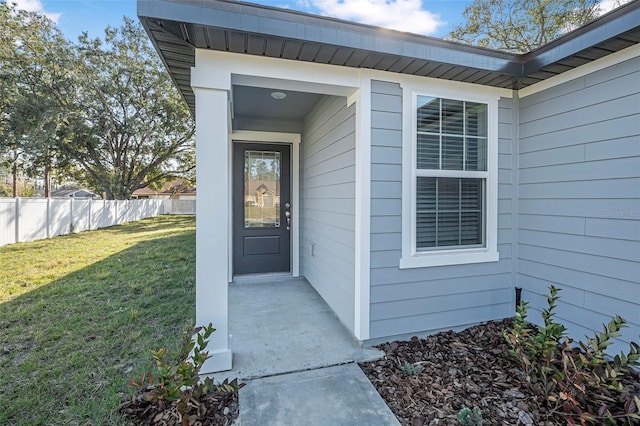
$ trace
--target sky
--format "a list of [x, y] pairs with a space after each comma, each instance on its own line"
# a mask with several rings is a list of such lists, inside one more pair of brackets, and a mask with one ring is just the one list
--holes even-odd
[[[463, 22], [462, 13], [471, 0], [250, 0], [254, 3], [291, 9], [410, 32], [438, 37], [445, 37], [454, 26]], [[57, 23], [59, 29], [70, 39], [75, 40], [84, 30], [92, 37], [102, 36], [106, 25], [117, 26], [121, 24], [123, 15], [136, 19], [136, 0], [14, 0], [21, 9], [43, 12]]]
[[[473, 0], [252, 0], [250, 2], [306, 12], [409, 32], [443, 38], [456, 26], [465, 22], [462, 13]], [[75, 40], [83, 31], [87, 31], [91, 37], [102, 37], [106, 26], [120, 26], [123, 15], [136, 19], [136, 0], [12, 0], [22, 9], [44, 13], [55, 22], [68, 39]], [[602, 0], [602, 12], [611, 9], [617, 0]]]

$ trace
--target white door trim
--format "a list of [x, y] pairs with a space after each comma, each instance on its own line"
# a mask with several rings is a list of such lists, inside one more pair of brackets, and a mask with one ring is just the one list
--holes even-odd
[[[257, 142], [262, 143], [285, 144], [291, 145], [292, 149], [291, 156], [291, 188], [292, 210], [291, 245], [291, 273], [293, 277], [299, 277], [300, 250], [299, 225], [300, 221], [299, 210], [299, 154], [301, 138], [301, 134], [295, 133], [267, 132], [257, 131], [237, 130], [232, 132], [231, 137], [232, 142]], [[231, 259], [230, 265], [232, 265], [233, 255], [232, 246], [229, 249], [229, 255]], [[231, 182], [231, 169], [230, 172], [229, 182]]]

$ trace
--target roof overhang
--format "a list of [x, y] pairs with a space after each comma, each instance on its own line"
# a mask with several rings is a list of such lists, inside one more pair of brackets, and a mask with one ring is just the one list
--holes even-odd
[[195, 49], [207, 49], [294, 60], [386, 71], [513, 89], [523, 88], [640, 42], [640, 0], [633, 1], [542, 47], [523, 55], [513, 54], [407, 33], [288, 10], [234, 1], [216, 0], [203, 1], [185, 0], [138, 0], [138, 15], [160, 56], [187, 103], [193, 111], [195, 107], [195, 100], [190, 81], [191, 69], [195, 62]]

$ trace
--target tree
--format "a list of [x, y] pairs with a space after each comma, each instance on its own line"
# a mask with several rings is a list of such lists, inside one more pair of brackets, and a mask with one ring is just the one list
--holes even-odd
[[11, 4], [3, 2], [0, 7], [0, 159], [12, 169], [13, 181], [13, 195], [17, 196], [17, 181], [19, 169], [33, 176], [43, 176], [45, 184], [45, 195], [49, 196], [50, 184], [50, 172], [57, 160], [56, 139], [58, 124], [67, 112], [67, 89], [70, 85], [73, 69], [71, 62], [73, 58], [71, 47], [52, 21], [43, 15], [17, 9]]
[[184, 176], [195, 167], [193, 134], [194, 126], [188, 109], [151, 46], [144, 30], [130, 19], [124, 18], [123, 27], [106, 29], [104, 41], [81, 36], [77, 47], [76, 80], [74, 92], [75, 110], [66, 117], [62, 131], [60, 147], [71, 160], [79, 165], [86, 180], [110, 199], [126, 199], [137, 189], [174, 176]]
[[23, 174], [44, 178], [46, 196], [48, 192], [51, 171], [70, 176], [111, 198], [128, 198], [135, 189], [178, 176], [189, 178], [195, 166], [193, 134], [194, 126], [187, 109], [140, 26], [127, 18], [121, 28], [106, 28], [104, 41], [83, 35], [76, 44], [69, 43], [49, 19], [40, 14], [18, 10], [14, 5], [0, 0], [0, 164], [12, 170], [14, 186], [12, 193], [17, 196], [17, 176]]
[[[551, 41], [559, 36], [592, 20], [602, 13], [600, 0], [475, 0], [472, 4], [465, 9], [463, 16], [467, 19], [465, 24], [455, 27], [449, 35], [449, 39], [479, 46], [517, 53], [526, 53]], [[620, 0], [617, 4], [624, 2]]]

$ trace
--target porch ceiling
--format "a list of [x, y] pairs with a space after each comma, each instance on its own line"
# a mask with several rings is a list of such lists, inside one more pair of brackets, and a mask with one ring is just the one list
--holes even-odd
[[233, 96], [233, 105], [234, 117], [259, 117], [268, 119], [285, 120], [303, 120], [316, 103], [320, 99], [321, 95], [312, 93], [305, 93], [288, 90], [284, 91], [278, 89], [277, 92], [283, 92], [287, 95], [286, 98], [279, 100], [275, 99], [270, 95], [276, 90], [267, 88], [263, 88], [234, 85], [232, 90]]
[[201, 1], [183, 0], [138, 0], [138, 15], [172, 77], [192, 111], [195, 107], [195, 99], [190, 82], [190, 73], [195, 60], [195, 48], [207, 49], [359, 68], [365, 68], [508, 88], [520, 89], [552, 77], [640, 42], [640, 1], [634, 1], [534, 51], [521, 55], [474, 47], [435, 38], [406, 33], [293, 11], [240, 2], [220, 0]]

